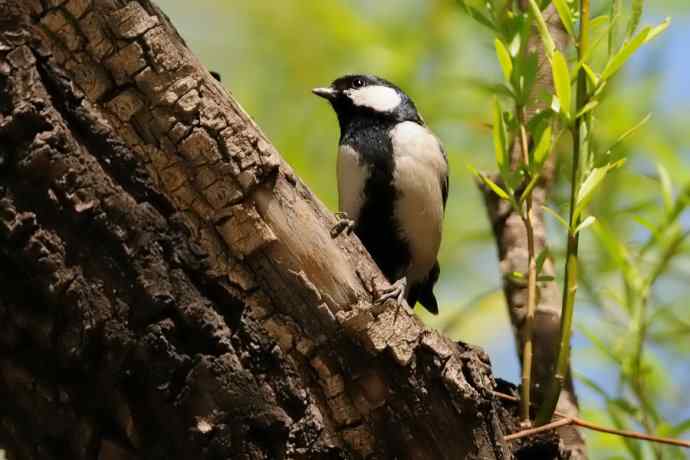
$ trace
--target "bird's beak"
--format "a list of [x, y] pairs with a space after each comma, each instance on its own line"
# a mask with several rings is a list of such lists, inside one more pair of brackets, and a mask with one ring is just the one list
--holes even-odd
[[319, 96], [328, 100], [332, 100], [336, 98], [338, 92], [334, 89], [329, 87], [324, 87], [322, 88], [315, 88], [311, 91], [316, 95]]

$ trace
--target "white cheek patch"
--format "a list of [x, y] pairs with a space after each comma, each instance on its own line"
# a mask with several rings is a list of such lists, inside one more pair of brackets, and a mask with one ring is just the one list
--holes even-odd
[[361, 88], [348, 90], [345, 93], [353, 102], [356, 106], [367, 107], [379, 112], [386, 112], [394, 109], [403, 101], [397, 91], [390, 87], [377, 85], [367, 86]]

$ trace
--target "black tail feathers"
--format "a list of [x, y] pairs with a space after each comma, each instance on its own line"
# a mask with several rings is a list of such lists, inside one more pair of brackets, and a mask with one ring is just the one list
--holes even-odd
[[413, 308], [418, 300], [431, 314], [438, 314], [438, 304], [433, 292], [433, 288], [439, 277], [440, 269], [438, 262], [436, 262], [429, 273], [426, 280], [412, 287], [409, 292], [407, 299], [408, 304]]

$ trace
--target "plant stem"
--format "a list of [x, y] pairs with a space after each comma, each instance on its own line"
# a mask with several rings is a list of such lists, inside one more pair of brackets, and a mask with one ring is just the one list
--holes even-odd
[[[555, 411], [554, 415], [560, 419], [537, 428], [522, 431], [505, 436], [504, 440], [509, 441], [532, 435], [537, 433], [569, 424], [599, 432], [605, 433], [627, 438], [637, 439], [650, 442], [671, 445], [690, 449], [690, 442], [682, 439], [670, 438], [652, 435], [645, 433], [623, 430], [607, 427], [587, 421], [578, 417], [574, 417]], [[493, 395], [501, 399], [509, 401], [517, 402], [521, 399], [511, 395], [495, 391], [492, 391]], [[569, 423], [559, 422], [566, 419]]]
[[[547, 388], [544, 402], [539, 411], [536, 421], [537, 426], [550, 422], [555, 409], [569, 368], [573, 313], [577, 289], [578, 271], [578, 257], [579, 235], [576, 231], [580, 218], [575, 213], [580, 182], [580, 167], [581, 157], [588, 154], [588, 144], [582, 136], [583, 127], [588, 127], [589, 115], [583, 115], [575, 120], [572, 134], [573, 142], [573, 156], [570, 197], [569, 225], [560, 330], [560, 339], [555, 371], [552, 379]], [[580, 26], [578, 48], [578, 59], [582, 59], [586, 55], [589, 44], [590, 10], [590, 0], [581, 0], [580, 9]], [[575, 114], [579, 112], [585, 105], [587, 100], [587, 78], [584, 70], [579, 68], [577, 78], [577, 100]], [[582, 149], [583, 145], [587, 146], [583, 153]]]
[[[532, 223], [532, 191], [530, 190], [525, 200], [525, 210], [522, 218], [526, 231], [528, 247], [528, 285], [527, 310], [523, 328], [523, 334], [524, 338], [522, 354], [522, 393], [521, 398], [522, 418], [525, 425], [530, 425], [531, 387], [531, 379], [533, 355], [533, 328], [536, 305], [536, 298], [537, 292], [536, 288], [537, 274], [534, 238], [534, 231]], [[527, 135], [525, 127], [525, 117], [524, 108], [517, 106], [518, 117], [520, 121], [520, 133], [519, 140], [525, 166], [529, 165], [529, 157]]]

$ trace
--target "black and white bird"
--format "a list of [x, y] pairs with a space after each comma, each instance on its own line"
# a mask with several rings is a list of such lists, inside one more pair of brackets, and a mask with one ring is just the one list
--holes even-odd
[[446, 155], [439, 140], [426, 126], [411, 99], [397, 86], [379, 77], [368, 75], [349, 75], [336, 79], [329, 87], [313, 89], [315, 94], [328, 100], [336, 112], [340, 127], [340, 136], [337, 165], [339, 210], [351, 220], [354, 231], [393, 286], [381, 295], [380, 300], [395, 298], [401, 303], [404, 298], [412, 308], [418, 302], [435, 315], [439, 309], [432, 289], [439, 276], [437, 257], [441, 242], [443, 217], [448, 193], [448, 164]]

